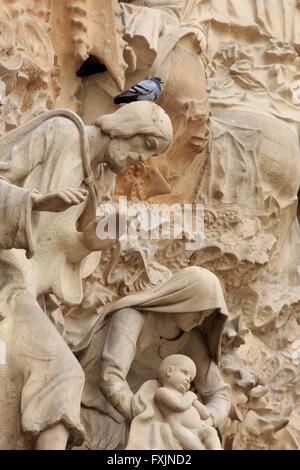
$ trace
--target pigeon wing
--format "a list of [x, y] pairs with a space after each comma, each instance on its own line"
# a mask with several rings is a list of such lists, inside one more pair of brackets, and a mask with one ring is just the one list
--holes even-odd
[[118, 95], [114, 98], [114, 102], [115, 104], [124, 103], [129, 103], [137, 100], [137, 97], [140, 95], [132, 88]]
[[155, 94], [155, 98], [157, 98], [161, 95], [161, 91], [160, 88], [156, 82], [152, 80], [145, 80], [137, 84], [141, 87], [142, 87], [150, 93], [154, 93]]
[[128, 103], [139, 100], [140, 97], [142, 100], [148, 97], [150, 101], [152, 100], [153, 92], [156, 91], [157, 86], [153, 81], [149, 80], [145, 80], [140, 82], [114, 98], [114, 103], [117, 104], [124, 103]]
[[156, 97], [155, 93], [153, 90], [152, 92], [142, 95], [141, 94], [137, 97], [137, 101], [155, 101]]
[[139, 94], [145, 95], [152, 92], [153, 91], [155, 87], [155, 83], [149, 80], [145, 80], [133, 86], [130, 90], [135, 92]]

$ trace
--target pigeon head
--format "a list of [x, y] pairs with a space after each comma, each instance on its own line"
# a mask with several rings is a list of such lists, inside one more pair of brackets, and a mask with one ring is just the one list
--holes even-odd
[[161, 86], [163, 83], [162, 79], [159, 77], [154, 77], [150, 79], [155, 82], [159, 87], [160, 89], [161, 87]]

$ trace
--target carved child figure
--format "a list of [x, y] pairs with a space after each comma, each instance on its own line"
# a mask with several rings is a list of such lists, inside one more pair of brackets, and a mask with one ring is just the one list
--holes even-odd
[[195, 379], [197, 370], [194, 362], [187, 356], [179, 354], [173, 354], [163, 360], [158, 369], [158, 380], [149, 380], [145, 382], [134, 396], [131, 403], [133, 418], [131, 422], [129, 436], [126, 450], [223, 450], [216, 430], [213, 426], [213, 418], [207, 407], [199, 401], [197, 395], [189, 390], [191, 384]]
[[164, 359], [159, 367], [158, 376], [159, 382], [161, 386], [156, 392], [154, 398], [157, 405], [161, 413], [171, 428], [174, 436], [177, 440], [181, 448], [185, 450], [220, 450], [222, 449], [218, 435], [216, 431], [211, 425], [209, 421], [210, 418], [205, 406], [199, 401], [197, 395], [189, 390], [190, 386], [196, 375], [196, 367], [193, 361], [189, 357], [178, 354], [174, 354]]

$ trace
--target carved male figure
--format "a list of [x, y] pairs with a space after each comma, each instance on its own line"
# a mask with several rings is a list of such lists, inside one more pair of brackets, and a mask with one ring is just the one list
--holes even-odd
[[49, 111], [0, 139], [0, 308], [1, 312], [0, 339], [6, 346], [6, 356], [4, 365], [0, 366], [0, 403], [2, 408], [0, 414], [0, 448], [30, 448], [34, 445], [39, 449], [64, 449], [68, 444], [80, 443], [83, 438], [83, 429], [80, 423], [80, 401], [83, 384], [83, 372], [75, 358], [41, 308], [43, 294], [52, 293], [61, 301], [68, 304], [81, 303], [82, 289], [80, 270], [82, 261], [90, 252], [105, 249], [112, 242], [97, 239], [95, 227], [97, 223], [95, 215], [97, 189], [93, 174], [99, 164], [105, 162], [116, 174], [133, 161], [143, 160], [167, 150], [172, 138], [172, 126], [166, 113], [153, 103], [134, 103], [111, 115], [103, 116], [97, 121], [97, 126], [84, 126], [82, 122], [74, 113], [65, 110]]

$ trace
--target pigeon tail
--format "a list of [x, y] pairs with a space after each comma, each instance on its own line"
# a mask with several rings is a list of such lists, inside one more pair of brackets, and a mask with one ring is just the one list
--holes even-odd
[[124, 96], [118, 95], [120, 96], [116, 96], [113, 101], [114, 101], [114, 104], [120, 104], [124, 103], [127, 104], [136, 101], [138, 96]]

